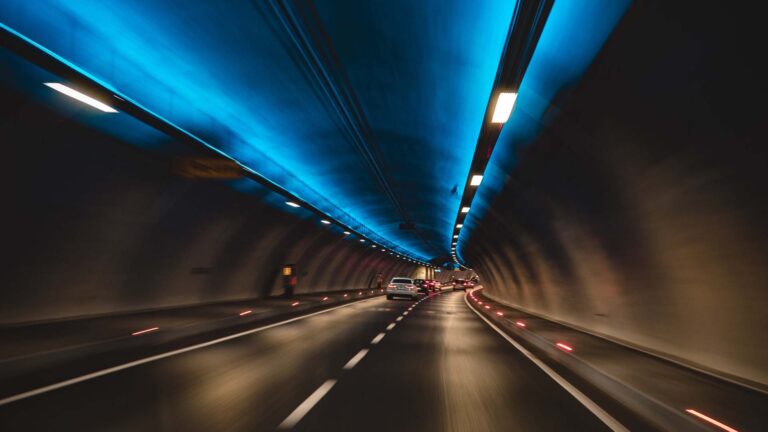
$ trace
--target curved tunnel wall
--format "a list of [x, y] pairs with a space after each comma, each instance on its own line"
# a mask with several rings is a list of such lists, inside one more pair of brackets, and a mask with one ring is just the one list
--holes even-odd
[[657, 7], [636, 1], [580, 84], [550, 107], [544, 131], [535, 142], [517, 149], [507, 165], [494, 167], [511, 172], [502, 191], [468, 237], [461, 255], [476, 270], [491, 296], [520, 308], [745, 382], [768, 388], [768, 346], [762, 342], [768, 323], [765, 307], [768, 303], [768, 163], [764, 109], [764, 84], [757, 74], [761, 39], [750, 34], [755, 28], [746, 17], [722, 13], [721, 9]]
[[280, 270], [284, 264], [296, 264], [299, 277], [296, 293], [375, 287], [375, 275], [381, 272], [385, 278], [414, 272], [419, 269], [363, 245], [322, 224], [314, 217], [302, 220], [302, 211], [281, 211], [257, 196], [242, 193], [214, 181], [189, 181], [172, 173], [169, 159], [148, 153], [90, 130], [34, 104], [17, 95], [3, 91], [3, 97], [2, 152], [2, 281], [0, 293], [0, 323], [5, 324], [262, 297], [282, 292]]

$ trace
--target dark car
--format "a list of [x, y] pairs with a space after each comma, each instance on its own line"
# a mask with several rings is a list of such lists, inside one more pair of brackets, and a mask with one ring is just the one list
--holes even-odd
[[414, 285], [418, 288], [418, 292], [421, 293], [428, 294], [429, 292], [429, 286], [427, 282], [427, 280], [421, 279], [414, 279]]
[[437, 280], [430, 280], [431, 284], [430, 286], [432, 290], [433, 291], [435, 292], [440, 291], [441, 285]]

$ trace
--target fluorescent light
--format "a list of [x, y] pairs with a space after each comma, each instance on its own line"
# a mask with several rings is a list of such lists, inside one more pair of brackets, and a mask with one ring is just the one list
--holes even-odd
[[365, 239], [361, 239], [358, 241], [362, 242], [365, 242]]
[[352, 234], [348, 231], [345, 231], [343, 232], [345, 236], [346, 235]]
[[326, 224], [331, 224], [331, 222], [327, 220], [321, 220], [321, 223]]
[[494, 123], [505, 123], [509, 119], [517, 97], [517, 93], [505, 92], [499, 94], [496, 104], [493, 116], [491, 122]]
[[460, 236], [457, 235], [454, 235], [453, 238], [456, 239]]
[[461, 208], [461, 213], [468, 213], [470, 209], [470, 207], [466, 206]]
[[471, 177], [470, 184], [472, 186], [478, 186], [481, 184], [483, 177], [482, 175], [474, 175]]
[[376, 248], [377, 246], [376, 245], [372, 245], [372, 248]]
[[458, 242], [454, 242], [451, 244], [455, 246], [457, 243]]
[[115, 109], [93, 98], [60, 83], [50, 83], [43, 83], [49, 87], [66, 95], [107, 113], [118, 113]]
[[300, 207], [300, 205], [290, 201], [288, 201], [284, 203], [287, 204], [289, 206], [296, 208]]
[[463, 224], [457, 224], [456, 227], [457, 228], [459, 229], [463, 227]]

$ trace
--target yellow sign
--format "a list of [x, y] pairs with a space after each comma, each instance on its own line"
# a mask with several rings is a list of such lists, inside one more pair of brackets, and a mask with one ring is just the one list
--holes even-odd
[[291, 276], [292, 274], [293, 267], [291, 266], [284, 266], [282, 271], [282, 275], [285, 276]]
[[174, 170], [177, 174], [187, 178], [218, 179], [235, 179], [243, 176], [243, 172], [240, 166], [235, 162], [229, 159], [223, 158], [187, 157], [175, 159], [173, 166]]

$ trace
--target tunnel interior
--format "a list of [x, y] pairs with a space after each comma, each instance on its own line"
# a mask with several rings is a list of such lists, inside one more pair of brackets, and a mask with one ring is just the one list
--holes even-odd
[[[0, 2], [0, 142], [2, 259], [0, 276], [0, 429], [103, 428], [113, 417], [130, 430], [194, 430], [253, 429], [492, 430], [514, 421], [527, 430], [560, 430], [572, 418], [574, 430], [760, 430], [768, 421], [758, 410], [768, 394], [768, 347], [762, 342], [768, 301], [768, 181], [760, 15], [748, 8], [631, 1], [309, 1], [217, 2], [41, 0]], [[66, 414], [66, 404], [105, 393], [101, 386], [122, 386], [127, 407], [142, 399], [142, 382], [155, 388], [149, 413], [135, 418], [109, 409], [83, 423]], [[400, 393], [429, 402], [406, 406], [407, 416], [371, 424], [368, 408]], [[378, 343], [390, 340], [398, 346], [376, 361]], [[401, 376], [384, 373], [400, 362], [415, 366]], [[513, 95], [505, 119], [496, 121], [503, 97]], [[363, 351], [349, 349], [386, 324]], [[405, 336], [394, 335], [410, 320], [420, 324]], [[559, 419], [543, 414], [554, 405], [568, 414]], [[236, 383], [240, 378], [260, 388], [249, 394]], [[165, 419], [192, 412], [195, 422]], [[247, 400], [265, 405], [244, 415]], [[346, 406], [356, 407], [348, 419], [336, 414]], [[199, 397], [216, 401], [198, 412]], [[40, 411], [55, 413], [45, 421], [30, 414]], [[217, 405], [224, 415], [201, 415]], [[177, 382], [158, 377], [169, 370]]]

